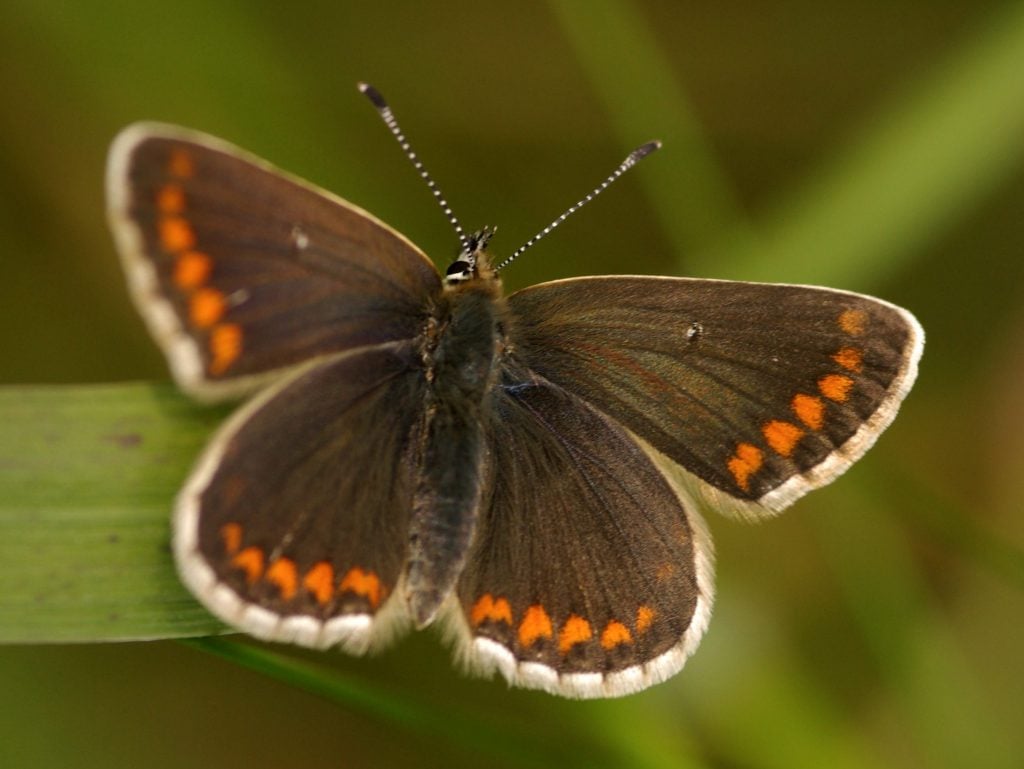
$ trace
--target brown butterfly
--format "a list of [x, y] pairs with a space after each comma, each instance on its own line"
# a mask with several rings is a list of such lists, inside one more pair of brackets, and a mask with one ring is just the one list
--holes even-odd
[[[675, 674], [700, 642], [713, 602], [713, 550], [700, 510], [715, 509], [752, 519], [778, 513], [806, 492], [833, 480], [865, 452], [894, 417], [915, 378], [924, 333], [910, 312], [872, 297], [817, 287], [642, 276], [586, 277], [545, 283], [505, 296], [487, 248], [492, 230], [465, 234], [409, 148], [388, 106], [373, 88], [361, 85], [433, 190], [458, 231], [462, 251], [443, 277], [419, 248], [370, 214], [210, 136], [149, 122], [124, 129], [112, 146], [108, 170], [109, 215], [133, 297], [182, 389], [206, 401], [255, 394], [215, 435], [182, 489], [174, 512], [174, 550], [182, 578], [199, 600], [224, 621], [259, 638], [362, 652], [404, 629], [444, 620], [463, 660], [475, 671], [498, 670], [510, 683], [576, 697], [615, 696], [637, 691]], [[656, 146], [653, 142], [634, 152], [584, 203]]]

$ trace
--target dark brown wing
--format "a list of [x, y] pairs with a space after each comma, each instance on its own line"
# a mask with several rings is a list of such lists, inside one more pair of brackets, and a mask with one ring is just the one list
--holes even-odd
[[158, 124], [139, 124], [122, 131], [111, 148], [107, 178], [109, 216], [135, 302], [167, 356], [176, 379], [185, 390], [206, 399], [244, 394], [277, 372], [313, 357], [417, 335], [441, 284], [437, 270], [413, 244], [361, 209], [286, 174], [230, 145], [200, 133]]
[[713, 574], [711, 546], [700, 519], [682, 501], [638, 444], [618, 425], [563, 389], [539, 379], [507, 383], [495, 393], [490, 431], [491, 471], [494, 479], [490, 497], [483, 501], [475, 543], [458, 586], [455, 620], [470, 667], [486, 670], [497, 669], [513, 684], [578, 697], [616, 696], [636, 691], [675, 674], [696, 646], [710, 616]]
[[687, 472], [677, 478], [713, 507], [754, 516], [780, 511], [808, 490], [827, 483], [862, 455], [891, 420], [914, 380], [924, 335], [911, 313], [871, 297], [814, 287], [668, 278], [610, 277], [574, 279], [533, 286], [508, 298], [514, 317], [514, 355], [524, 366], [582, 398], [630, 430]]
[[174, 548], [182, 579], [215, 615], [255, 636], [319, 647], [339, 644], [358, 653], [405, 619], [405, 604], [395, 591], [406, 556], [413, 482], [407, 454], [409, 433], [421, 418], [425, 384], [417, 355], [410, 343], [392, 343], [345, 353], [302, 367], [262, 393], [235, 414], [209, 444], [177, 501], [174, 525]]

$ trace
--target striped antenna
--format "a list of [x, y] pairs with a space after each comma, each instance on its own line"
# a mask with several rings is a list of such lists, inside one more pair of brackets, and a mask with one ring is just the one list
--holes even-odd
[[527, 241], [495, 268], [499, 271], [506, 267], [525, 251], [556, 228], [570, 216], [592, 200], [611, 185], [618, 178], [643, 158], [661, 147], [661, 141], [654, 140], [646, 143], [631, 152], [623, 162], [602, 182], [591, 192], [572, 206], [538, 233]]
[[401, 148], [428, 187], [455, 231], [463, 249], [468, 248], [469, 239], [439, 188], [427, 171], [412, 148], [398, 124], [391, 109], [379, 91], [369, 84], [361, 82], [356, 86], [370, 100], [384, 122], [398, 142]]

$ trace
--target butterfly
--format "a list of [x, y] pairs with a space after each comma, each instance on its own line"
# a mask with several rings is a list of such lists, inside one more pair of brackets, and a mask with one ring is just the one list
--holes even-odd
[[[211, 439], [177, 497], [173, 517], [173, 549], [182, 581], [215, 616], [258, 638], [359, 653], [379, 647], [404, 630], [443, 622], [463, 663], [474, 672], [502, 674], [511, 684], [573, 697], [618, 696], [638, 691], [676, 674], [701, 640], [713, 603], [713, 549], [701, 511], [716, 510], [752, 519], [775, 515], [808, 491], [832, 481], [866, 451], [894, 417], [916, 376], [924, 332], [910, 312], [876, 298], [828, 288], [649, 276], [582, 277], [539, 284], [505, 296], [488, 246], [493, 230], [465, 234], [411, 151], [384, 99], [371, 86], [361, 85], [457, 227], [462, 251], [443, 276], [418, 247], [369, 213], [211, 136], [168, 125], [141, 122], [122, 131], [111, 147], [107, 178], [109, 217], [133, 299], [182, 389], [205, 402], [251, 396]], [[593, 195], [656, 145], [635, 151]]]

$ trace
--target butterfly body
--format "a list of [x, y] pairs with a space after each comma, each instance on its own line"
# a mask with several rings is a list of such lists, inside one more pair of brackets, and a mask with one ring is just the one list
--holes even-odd
[[206, 401], [254, 394], [211, 439], [174, 504], [174, 551], [181, 577], [200, 601], [225, 622], [261, 638], [362, 653], [410, 626], [444, 623], [465, 665], [480, 672], [499, 671], [510, 683], [577, 697], [615, 696], [637, 691], [676, 673], [701, 640], [713, 602], [713, 550], [700, 512], [714, 509], [750, 518], [774, 514], [810, 490], [832, 480], [863, 454], [892, 419], [915, 377], [924, 335], [911, 313], [872, 297], [823, 288], [642, 276], [572, 278], [531, 287], [505, 297], [486, 251], [491, 231], [474, 234], [445, 276], [409, 241], [358, 207], [294, 178], [220, 140], [173, 126], [142, 124], [126, 129], [114, 143], [108, 168], [110, 219], [134, 299], [182, 388]]
[[485, 426], [502, 362], [506, 308], [498, 279], [489, 266], [485, 252], [470, 254], [478, 267], [464, 280], [445, 284], [436, 315], [428, 320], [428, 330], [422, 333], [424, 405], [421, 419], [411, 438], [417, 483], [413, 500], [405, 585], [411, 618], [419, 628], [431, 622], [461, 572], [473, 533], [485, 477]]

